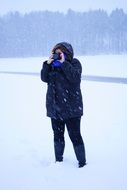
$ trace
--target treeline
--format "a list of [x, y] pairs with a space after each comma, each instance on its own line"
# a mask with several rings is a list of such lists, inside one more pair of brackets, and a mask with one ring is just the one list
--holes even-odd
[[25, 14], [21, 14], [18, 12], [12, 12], [0, 17], [0, 57], [15, 57], [38, 56], [43, 56], [48, 55], [52, 47], [55, 44], [62, 41], [67, 41], [71, 43], [75, 49], [75, 53], [79, 55], [94, 54], [105, 54], [112, 53], [114, 54], [127, 53], [127, 14], [121, 9], [116, 9], [109, 14], [103, 10], [97, 10], [85, 12], [77, 12], [70, 10], [65, 14], [64, 13], [56, 12], [45, 11], [33, 12]]

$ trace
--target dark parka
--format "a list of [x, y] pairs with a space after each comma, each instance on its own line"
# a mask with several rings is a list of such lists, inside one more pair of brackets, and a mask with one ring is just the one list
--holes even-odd
[[46, 96], [46, 100], [47, 116], [52, 118], [59, 119], [66, 119], [70, 118], [79, 117], [83, 115], [83, 108], [82, 97], [80, 88], [81, 76], [82, 68], [80, 63], [78, 59], [72, 57], [74, 56], [69, 52], [72, 58], [72, 60], [70, 61], [66, 60], [60, 65], [62, 66], [58, 68], [54, 68], [52, 64], [47, 64], [47, 60], [43, 63], [43, 67], [41, 71], [41, 79], [42, 81], [47, 83], [48, 87]]

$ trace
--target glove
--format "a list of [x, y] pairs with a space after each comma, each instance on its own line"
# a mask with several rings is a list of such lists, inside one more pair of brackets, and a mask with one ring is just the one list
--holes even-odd
[[57, 68], [62, 66], [60, 65], [62, 64], [59, 60], [56, 60], [52, 62], [53, 67]]

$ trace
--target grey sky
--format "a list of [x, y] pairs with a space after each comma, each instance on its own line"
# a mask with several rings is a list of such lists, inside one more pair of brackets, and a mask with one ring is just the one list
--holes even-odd
[[97, 9], [102, 8], [110, 12], [114, 9], [117, 8], [123, 8], [126, 13], [127, 11], [127, 0], [85, 0], [62, 0], [64, 1], [58, 0], [20, 0], [22, 1], [14, 0], [0, 0], [0, 14], [4, 14], [10, 11], [16, 11], [16, 10], [24, 13], [25, 12], [29, 12], [35, 10], [45, 10], [65, 12], [70, 8], [73, 10], [80, 11], [86, 11], [90, 9]]

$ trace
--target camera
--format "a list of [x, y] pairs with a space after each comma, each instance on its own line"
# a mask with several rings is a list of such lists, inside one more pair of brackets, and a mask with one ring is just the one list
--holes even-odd
[[52, 59], [56, 60], [60, 60], [61, 58], [60, 53], [54, 53]]

